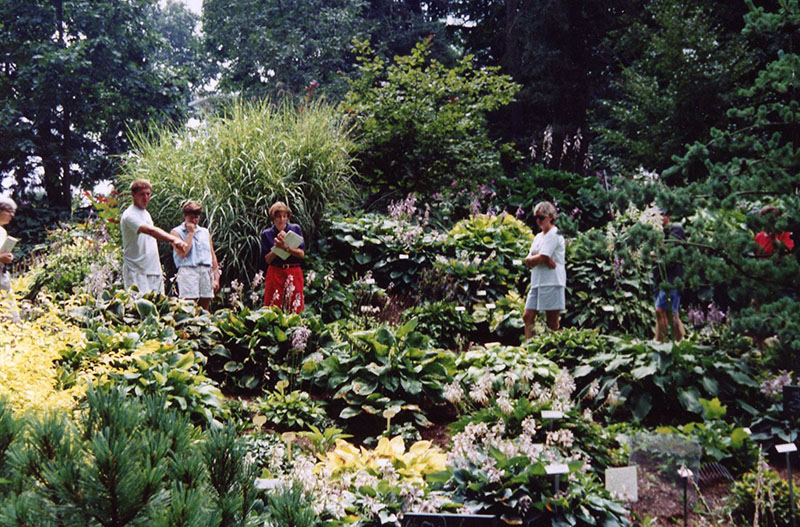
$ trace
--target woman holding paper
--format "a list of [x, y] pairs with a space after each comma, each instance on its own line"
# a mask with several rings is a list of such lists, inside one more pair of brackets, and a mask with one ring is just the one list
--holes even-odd
[[13, 262], [13, 255], [10, 250], [3, 247], [13, 247], [13, 244], [5, 243], [9, 240], [4, 226], [10, 223], [14, 216], [17, 208], [16, 203], [10, 198], [4, 197], [0, 197], [0, 319], [9, 317], [14, 321], [18, 321], [19, 317], [11, 290], [11, 282], [9, 273], [5, 267]]
[[281, 201], [277, 201], [269, 208], [269, 215], [273, 223], [272, 227], [261, 232], [261, 257], [267, 266], [263, 306], [279, 306], [285, 311], [298, 313], [304, 310], [304, 298], [303, 294], [304, 280], [301, 266], [305, 253], [305, 245], [300, 227], [296, 224], [289, 223], [291, 212], [287, 205]]

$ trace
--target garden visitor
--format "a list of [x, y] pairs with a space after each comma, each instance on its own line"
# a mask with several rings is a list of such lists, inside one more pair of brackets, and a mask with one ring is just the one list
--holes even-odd
[[[685, 335], [685, 330], [679, 316], [680, 298], [680, 292], [674, 285], [675, 280], [683, 276], [683, 265], [679, 262], [659, 263], [654, 279], [656, 287], [665, 279], [670, 285], [670, 290], [658, 289], [655, 294], [655, 308], [656, 316], [655, 339], [660, 342], [666, 341], [670, 324], [672, 328], [672, 334], [675, 341], [680, 341]], [[672, 239], [682, 241], [686, 239], [685, 229], [679, 224], [671, 223], [669, 213], [664, 209], [659, 209], [661, 213], [662, 224], [665, 240]]]
[[289, 223], [291, 212], [287, 205], [281, 201], [277, 201], [269, 208], [269, 215], [273, 223], [272, 227], [261, 232], [261, 260], [266, 263], [267, 267], [263, 305], [268, 306], [272, 305], [280, 307], [285, 311], [298, 313], [304, 310], [304, 280], [301, 265], [305, 255], [305, 245], [301, 229], [297, 224]]
[[[19, 322], [19, 317], [11, 286], [10, 274], [7, 268], [13, 261], [14, 258], [12, 252], [0, 252], [0, 319], [10, 319], [15, 322]], [[0, 196], [0, 248], [5, 243], [8, 236], [4, 226], [10, 223], [14, 217], [17, 207], [16, 203], [10, 198]]]
[[[780, 247], [781, 255], [787, 254], [793, 250], [794, 244], [791, 232], [774, 233], [771, 229], [768, 231], [762, 231], [755, 235], [754, 241], [758, 246], [756, 255], [761, 258], [768, 258], [775, 254], [776, 247]], [[781, 211], [778, 207], [772, 206], [765, 206], [759, 210], [759, 217], [771, 216], [773, 220], [781, 215]]]
[[566, 270], [565, 265], [565, 242], [554, 223], [557, 214], [554, 205], [548, 202], [539, 202], [534, 209], [535, 220], [541, 231], [535, 236], [524, 264], [531, 268], [531, 285], [523, 316], [525, 339], [532, 338], [536, 315], [541, 311], [545, 311], [547, 327], [556, 332], [560, 327], [560, 312], [565, 309]]
[[120, 221], [123, 249], [123, 262], [122, 271], [124, 284], [126, 288], [136, 285], [141, 293], [153, 291], [164, 293], [164, 284], [157, 243], [156, 239], [171, 243], [174, 249], [187, 250], [187, 244], [179, 237], [169, 233], [153, 225], [152, 219], [146, 208], [150, 200], [152, 188], [150, 182], [145, 179], [135, 179], [130, 186], [133, 202], [123, 213]]
[[210, 233], [207, 228], [199, 226], [199, 222], [202, 212], [202, 206], [199, 202], [190, 200], [183, 207], [184, 222], [172, 230], [171, 234], [177, 236], [186, 243], [187, 248], [182, 250], [176, 247], [173, 251], [173, 257], [177, 270], [177, 280], [179, 297], [197, 302], [203, 308], [209, 311], [211, 300], [219, 288], [219, 268]]

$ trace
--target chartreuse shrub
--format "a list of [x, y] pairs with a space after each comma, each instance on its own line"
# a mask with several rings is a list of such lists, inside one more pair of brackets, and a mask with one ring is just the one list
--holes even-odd
[[465, 300], [481, 300], [477, 291], [485, 290], [487, 299], [503, 298], [509, 291], [521, 291], [528, 282], [529, 271], [522, 263], [528, 252], [534, 236], [529, 227], [510, 215], [487, 215], [479, 214], [460, 221], [448, 232], [443, 244], [444, 256], [436, 259], [435, 267], [448, 276], [452, 276], [457, 283], [468, 288], [468, 296]]
[[285, 201], [293, 212], [293, 221], [301, 225], [308, 242], [313, 240], [324, 212], [345, 202], [352, 193], [350, 179], [353, 174], [350, 153], [354, 147], [348, 136], [348, 128], [339, 112], [320, 103], [306, 104], [300, 110], [289, 104], [278, 106], [265, 102], [252, 103], [236, 102], [219, 115], [211, 115], [199, 128], [162, 129], [133, 136], [135, 152], [127, 161], [119, 183], [126, 185], [136, 178], [148, 178], [154, 186], [153, 198], [148, 208], [156, 224], [169, 229], [182, 221], [182, 205], [188, 198], [197, 200], [204, 204], [205, 222], [211, 230], [217, 254], [223, 264], [223, 282], [252, 277], [260, 266], [259, 232], [272, 224], [267, 215], [268, 207], [278, 199]]
[[[15, 411], [19, 412], [52, 409], [68, 410], [74, 408], [77, 402], [82, 399], [86, 387], [81, 383], [74, 383], [66, 387], [61, 384], [61, 372], [58, 364], [61, 357], [59, 351], [68, 346], [83, 346], [83, 335], [79, 327], [61, 319], [54, 304], [47, 304], [42, 316], [33, 320], [23, 320], [17, 324], [9, 322], [0, 321], [0, 396], [8, 397]], [[81, 375], [81, 381], [90, 381], [96, 373], [85, 369]]]
[[427, 406], [443, 402], [442, 391], [454, 372], [454, 358], [452, 352], [431, 348], [426, 337], [415, 331], [417, 320], [413, 319], [394, 329], [384, 325], [371, 329], [346, 332], [340, 342], [320, 349], [303, 362], [303, 376], [322, 389], [333, 393], [331, 404], [339, 410], [340, 419], [351, 419], [361, 416], [373, 416], [368, 422], [372, 426], [384, 422], [386, 410], [397, 416], [396, 423], [412, 420], [419, 426], [431, 426], [425, 414]]
[[11, 526], [82, 525], [221, 525], [244, 526], [254, 519], [255, 497], [252, 472], [245, 463], [241, 440], [225, 430], [203, 432], [191, 424], [187, 415], [167, 406], [164, 397], [131, 398], [119, 389], [92, 388], [87, 394], [87, 403], [77, 420], [70, 419], [66, 413], [53, 411], [30, 415], [14, 424], [10, 436], [8, 410], [0, 405], [0, 438], [13, 437], [8, 448], [0, 451], [0, 495], [4, 504], [0, 510], [0, 523]]

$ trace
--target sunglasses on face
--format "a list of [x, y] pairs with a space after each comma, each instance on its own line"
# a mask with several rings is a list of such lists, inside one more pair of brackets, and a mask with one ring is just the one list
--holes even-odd
[[548, 217], [544, 215], [534, 215], [535, 219], [538, 221], [544, 220], [544, 219]]

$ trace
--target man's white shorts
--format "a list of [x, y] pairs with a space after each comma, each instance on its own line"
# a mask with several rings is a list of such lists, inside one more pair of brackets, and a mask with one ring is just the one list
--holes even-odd
[[146, 293], [152, 291], [156, 291], [164, 295], [164, 287], [163, 276], [162, 274], [154, 275], [149, 275], [138, 272], [123, 264], [123, 281], [126, 288], [129, 288], [135, 284], [141, 293]]
[[213, 288], [211, 278], [211, 268], [208, 266], [199, 266], [193, 267], [183, 266], [178, 269], [177, 276], [177, 281], [180, 298], [196, 299], [199, 298], [213, 298]]

